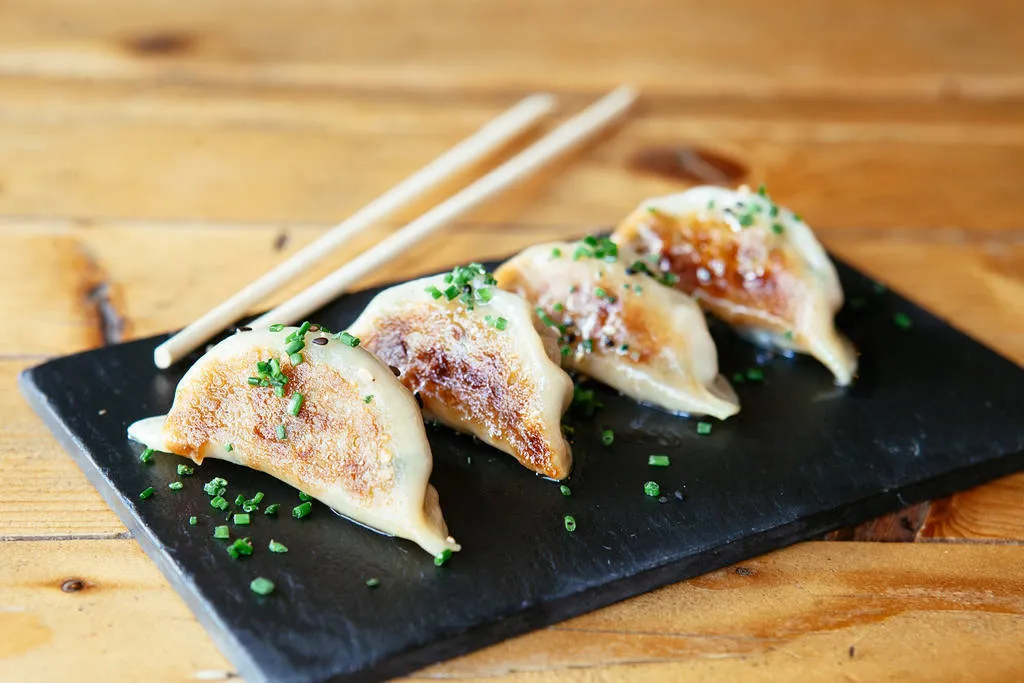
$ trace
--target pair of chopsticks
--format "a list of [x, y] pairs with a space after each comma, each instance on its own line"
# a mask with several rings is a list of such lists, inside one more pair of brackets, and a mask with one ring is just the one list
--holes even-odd
[[[169, 367], [240, 318], [248, 309], [321, 260], [343, 243], [409, 203], [450, 176], [466, 168], [533, 125], [554, 109], [555, 99], [551, 95], [537, 94], [526, 98], [442, 155], [360, 210], [287, 260], [162, 343], [154, 351], [154, 362], [159, 369]], [[352, 284], [418, 243], [445, 225], [598, 133], [625, 113], [637, 99], [637, 92], [629, 86], [620, 86], [525, 150], [447, 200], [435, 207], [299, 294], [251, 322], [252, 326], [295, 322], [345, 292]]]

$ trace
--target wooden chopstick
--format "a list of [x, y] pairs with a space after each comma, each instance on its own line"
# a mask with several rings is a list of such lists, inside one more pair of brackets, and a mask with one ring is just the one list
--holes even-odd
[[549, 134], [504, 164], [365, 252], [297, 295], [250, 323], [255, 326], [277, 323], [294, 323], [346, 291], [351, 285], [421, 241], [457, 217], [527, 176], [597, 133], [624, 114], [636, 100], [637, 92], [629, 86], [620, 86], [584, 111], [564, 123]]
[[333, 228], [309, 245], [159, 345], [154, 351], [154, 364], [160, 368], [167, 368], [241, 317], [248, 309], [324, 258], [342, 244], [401, 208], [450, 177], [474, 163], [535, 124], [554, 109], [556, 99], [550, 94], [535, 94], [525, 98], [508, 110], [486, 124], [482, 128]]

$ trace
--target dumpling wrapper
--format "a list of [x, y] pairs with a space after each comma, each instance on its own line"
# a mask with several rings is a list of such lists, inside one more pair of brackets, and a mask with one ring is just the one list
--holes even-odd
[[[492, 300], [485, 304], [477, 303], [471, 311], [459, 299], [435, 298], [425, 290], [431, 286], [443, 291], [449, 286], [440, 275], [394, 286], [378, 294], [348, 330], [385, 363], [397, 369], [399, 380], [421, 399], [424, 413], [457, 430], [471, 433], [486, 443], [515, 457], [526, 468], [553, 479], [565, 479], [572, 468], [571, 450], [561, 431], [561, 419], [572, 400], [573, 383], [557, 362], [558, 352], [554, 334], [536, 324], [530, 304], [518, 296], [491, 287]], [[505, 320], [504, 331], [495, 326], [499, 317]]]
[[647, 200], [617, 227], [612, 238], [622, 246], [653, 257], [655, 266], [678, 277], [677, 288], [694, 296], [700, 304], [758, 344], [813, 355], [833, 373], [837, 385], [850, 385], [857, 368], [857, 353], [851, 343], [835, 329], [834, 315], [843, 305], [843, 294], [836, 270], [808, 225], [787, 209], [777, 206], [767, 197], [743, 187], [738, 191], [703, 185], [678, 194]]
[[494, 274], [501, 288], [519, 294], [543, 310], [548, 320], [565, 328], [560, 341], [567, 353], [561, 357], [564, 365], [600, 381], [639, 401], [673, 412], [727, 418], [739, 411], [738, 399], [727, 381], [718, 374], [717, 351], [702, 311], [688, 295], [661, 284], [648, 274], [628, 270], [635, 258], [623, 250], [614, 261], [589, 257], [573, 258], [579, 244], [559, 242], [530, 247], [501, 266]]
[[[170, 414], [138, 421], [129, 428], [129, 436], [151, 448], [188, 457], [200, 464], [206, 458], [216, 458], [268, 473], [318, 499], [341, 514], [378, 531], [414, 541], [431, 554], [460, 550], [444, 523], [436, 489], [427, 482], [432, 469], [432, 457], [416, 400], [371, 353], [332, 338], [324, 346], [310, 343], [322, 333], [306, 333], [303, 363], [293, 367], [284, 351], [287, 336], [297, 328], [285, 327], [281, 332], [259, 331], [239, 332], [214, 346], [189, 369], [177, 387]], [[272, 387], [250, 386], [247, 378], [257, 375], [256, 362], [279, 358], [282, 373], [289, 378], [284, 397], [277, 396]], [[302, 393], [305, 399], [297, 416], [289, 415], [289, 401], [294, 392]], [[278, 439], [276, 429], [283, 423], [287, 438]]]

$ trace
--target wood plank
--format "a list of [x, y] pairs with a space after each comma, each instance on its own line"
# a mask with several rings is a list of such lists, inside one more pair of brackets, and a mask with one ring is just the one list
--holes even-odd
[[967, 5], [957, 0], [918, 0], [894, 5], [883, 0], [839, 0], [827, 6], [803, 0], [781, 13], [774, 5], [748, 0], [722, 2], [637, 0], [627, 13], [614, 3], [523, 1], [402, 3], [361, 0], [341, 3], [295, 0], [284, 18], [279, 3], [243, 0], [136, 3], [129, 0], [109, 0], [101, 6], [69, 0], [36, 0], [31, 3], [8, 3], [0, 21], [0, 73], [133, 80], [163, 79], [287, 83], [351, 88], [420, 90], [536, 88], [597, 89], [627, 80], [652, 90], [767, 98], [808, 93], [851, 98], [890, 96], [932, 98], [940, 96], [1013, 97], [1024, 91], [1024, 50], [1018, 28], [1024, 21], [1020, 3], [980, 0]]
[[[19, 394], [16, 385], [16, 374], [36, 361], [0, 361], [0, 412], [4, 417], [3, 428], [0, 432], [0, 509], [0, 540], [30, 537], [87, 536], [114, 536], [126, 532], [124, 527]], [[10, 546], [6, 544], [0, 552], [0, 557], [6, 557]]]
[[[246, 88], [220, 90], [180, 86], [133, 88], [115, 84], [56, 84], [36, 79], [0, 79], [0, 213], [25, 217], [239, 223], [326, 224], [338, 221], [443, 151], [512, 102], [515, 96], [446, 98], [353, 96], [339, 99], [330, 93]], [[611, 225], [647, 196], [677, 191], [693, 182], [640, 169], [636, 160], [645, 154], [697, 148], [732, 159], [743, 170], [728, 182], [767, 183], [778, 201], [794, 206], [816, 227], [919, 230], [950, 229], [989, 234], [1022, 229], [1017, 188], [1024, 157], [1024, 104], [953, 104], [939, 108], [902, 103], [850, 106], [812, 102], [671, 101], [654, 97], [620, 131], [467, 217], [470, 222], [552, 225]], [[459, 186], [455, 182], [395, 219], [406, 220]]]
[[[1021, 546], [974, 546], [808, 543], [709, 574], [419, 672], [412, 679], [460, 678], [505, 681], [752, 680], [947, 680], [1006, 681], [1024, 676], [1024, 642], [1018, 637], [1024, 624], [1024, 580], [1018, 570], [1024, 550]], [[146, 672], [147, 681], [190, 680], [232, 671], [186, 608], [132, 540], [115, 541], [22, 542], [5, 545], [0, 582], [0, 680], [18, 679], [26, 671], [36, 672], [38, 681], [106, 681], [123, 679], [125, 672]], [[70, 580], [82, 581], [83, 590], [64, 592], [60, 587]], [[158, 626], [160, 647], [152, 647]]]
[[925, 522], [918, 535], [919, 540], [1024, 541], [1024, 472], [1007, 477], [977, 488], [955, 494], [950, 498], [933, 502]]

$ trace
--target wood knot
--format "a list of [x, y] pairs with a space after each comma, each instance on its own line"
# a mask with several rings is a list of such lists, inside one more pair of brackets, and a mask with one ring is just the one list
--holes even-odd
[[125, 41], [125, 46], [128, 51], [141, 56], [166, 56], [180, 54], [191, 50], [196, 42], [194, 38], [184, 33], [169, 31], [161, 31], [130, 38]]
[[654, 147], [641, 150], [631, 158], [631, 166], [638, 171], [650, 173], [676, 180], [706, 184], [732, 186], [748, 174], [748, 169], [739, 162], [716, 153], [694, 147]]
[[86, 582], [80, 579], [74, 578], [64, 580], [61, 584], [61, 590], [66, 593], [75, 593], [84, 590], [87, 586]]

